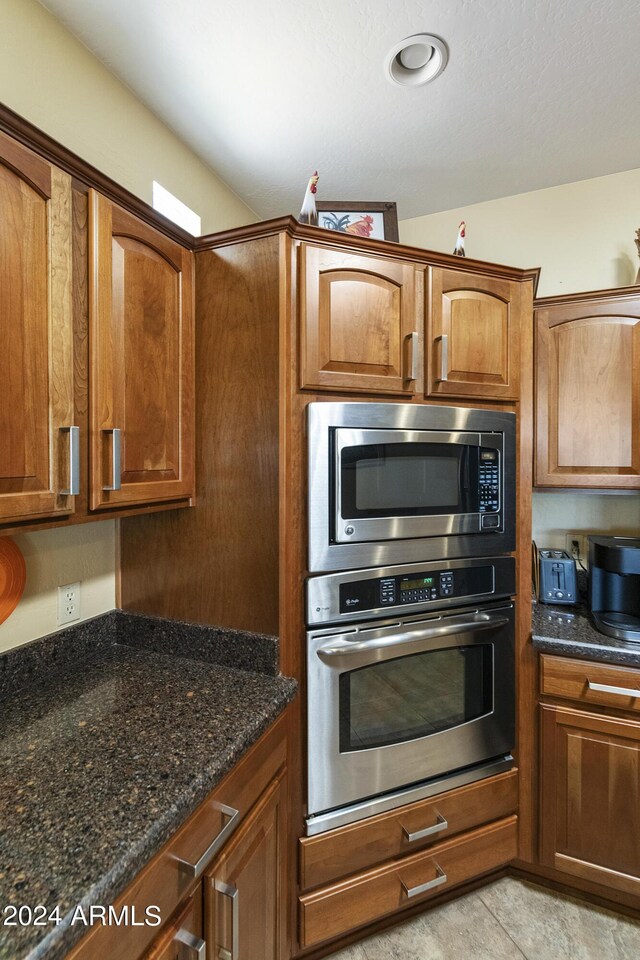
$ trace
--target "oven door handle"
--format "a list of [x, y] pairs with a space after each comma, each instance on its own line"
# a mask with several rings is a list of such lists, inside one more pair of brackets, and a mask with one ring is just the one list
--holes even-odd
[[496, 629], [509, 623], [509, 617], [499, 614], [477, 614], [470, 618], [456, 618], [434, 627], [393, 634], [387, 637], [361, 641], [353, 640], [336, 640], [330, 645], [320, 647], [317, 651], [318, 657], [323, 660], [375, 651], [383, 651], [403, 647], [426, 646], [433, 640], [461, 633], [471, 633]]

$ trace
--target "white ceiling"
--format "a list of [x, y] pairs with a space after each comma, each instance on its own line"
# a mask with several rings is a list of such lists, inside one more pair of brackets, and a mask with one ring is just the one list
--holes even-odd
[[[640, 4], [633, 0], [344, 0], [44, 0], [44, 4], [61, 20], [263, 218], [298, 211], [309, 174], [320, 171], [318, 199], [397, 200], [400, 219], [640, 166], [640, 54]], [[436, 33], [448, 43], [451, 57], [445, 73], [432, 84], [414, 89], [397, 88], [384, 77], [382, 63], [389, 47], [415, 32]]]

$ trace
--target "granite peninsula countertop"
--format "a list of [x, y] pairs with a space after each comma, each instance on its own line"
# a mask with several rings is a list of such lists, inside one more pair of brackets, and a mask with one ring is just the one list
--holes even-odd
[[0, 923], [0, 960], [60, 960], [87, 929], [68, 924], [75, 905], [110, 904], [296, 695], [296, 681], [278, 675], [277, 638], [130, 615], [116, 611], [0, 656], [0, 917], [7, 904], [60, 907], [61, 925], [7, 927]]
[[534, 647], [542, 652], [627, 666], [640, 667], [640, 643], [621, 640], [601, 634], [595, 627], [585, 606], [581, 604], [575, 607], [540, 604], [534, 600], [532, 610], [532, 642]]

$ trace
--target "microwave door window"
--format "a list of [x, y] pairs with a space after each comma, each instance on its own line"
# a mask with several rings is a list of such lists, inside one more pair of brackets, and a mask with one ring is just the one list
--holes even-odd
[[429, 651], [377, 663], [341, 674], [339, 681], [339, 697], [340, 749], [341, 753], [399, 744], [453, 728], [491, 713], [493, 708], [493, 644], [475, 644]]
[[343, 519], [403, 517], [474, 512], [477, 507], [470, 502], [470, 452], [468, 446], [451, 444], [389, 443], [346, 447], [342, 452], [341, 468], [342, 514]]

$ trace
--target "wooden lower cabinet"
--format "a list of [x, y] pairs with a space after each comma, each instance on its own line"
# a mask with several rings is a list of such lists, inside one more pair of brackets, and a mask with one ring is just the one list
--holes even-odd
[[200, 883], [185, 906], [181, 908], [175, 920], [168, 924], [144, 956], [143, 960], [199, 960], [204, 956], [205, 944], [203, 937], [203, 894], [202, 883]]
[[[284, 714], [260, 739], [112, 904], [117, 913], [134, 910], [138, 919], [145, 917], [148, 906], [155, 906], [163, 925], [95, 925], [67, 955], [66, 960], [96, 960], [97, 956], [115, 960], [203, 960], [273, 960], [285, 960], [287, 863], [286, 836], [286, 777], [288, 716]], [[225, 890], [236, 889], [235, 915], [240, 921], [239, 953], [226, 946], [233, 929], [231, 906], [232, 894], [212, 896], [217, 880], [225, 884]], [[212, 846], [215, 840], [224, 844], [216, 855]], [[222, 839], [231, 830], [227, 840]]]
[[512, 816], [417, 853], [391, 862], [300, 897], [300, 939], [303, 949], [333, 939], [411, 905], [433, 897], [466, 881], [497, 869], [515, 858], [517, 851], [517, 816]]
[[286, 818], [284, 781], [280, 777], [270, 786], [243, 825], [229, 842], [224, 851], [207, 873], [205, 880], [205, 936], [209, 960], [284, 960], [286, 947], [285, 909], [287, 901], [286, 877], [286, 857], [284, 851]]
[[543, 705], [541, 709], [541, 862], [566, 874], [630, 894], [640, 895], [640, 723], [632, 719], [616, 719], [579, 710]]

